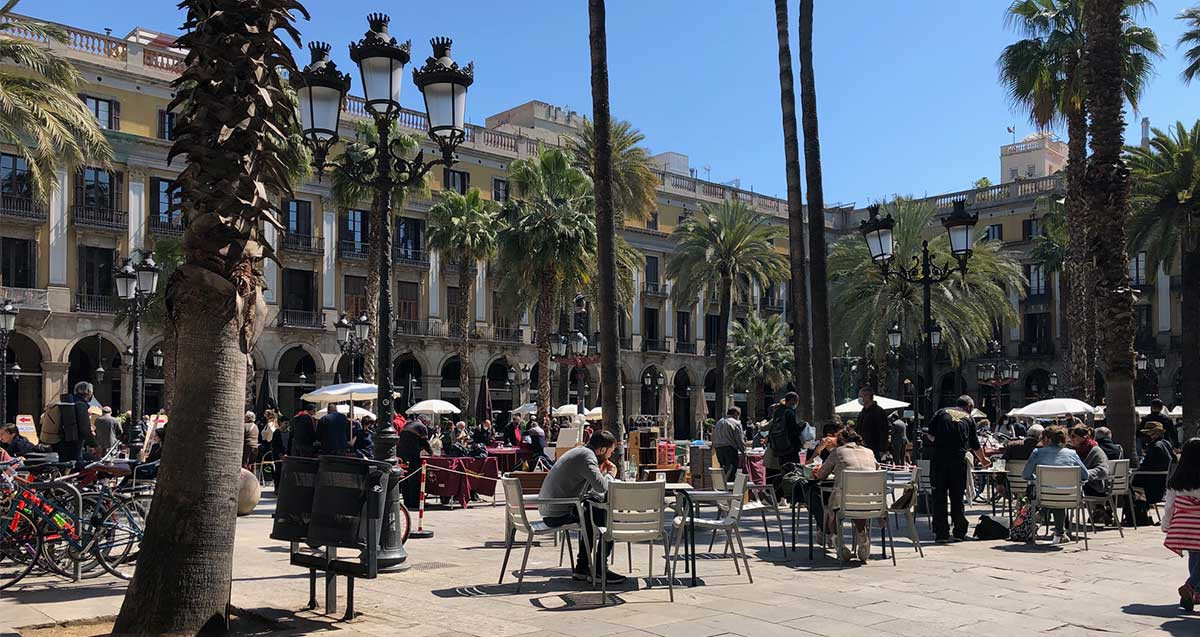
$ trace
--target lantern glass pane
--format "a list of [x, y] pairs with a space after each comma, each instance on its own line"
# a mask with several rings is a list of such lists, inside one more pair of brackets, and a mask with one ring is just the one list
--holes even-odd
[[0, 327], [5, 331], [10, 331], [14, 328], [16, 316], [15, 313], [0, 311]]
[[435, 135], [446, 137], [464, 129], [466, 87], [448, 82], [440, 82], [427, 85], [424, 89], [424, 94], [431, 131]]
[[364, 93], [368, 108], [378, 113], [384, 113], [399, 106], [402, 87], [404, 66], [392, 58], [379, 56], [375, 57], [365, 58], [360, 61], [360, 71], [364, 88]]
[[369, 336], [369, 330], [370, 326], [369, 323], [362, 322], [358, 322], [355, 326], [355, 330], [357, 338], [361, 340], [366, 340]]
[[152, 294], [156, 289], [159, 272], [156, 270], [147, 268], [138, 270], [137, 275], [137, 285], [138, 291], [142, 294]]
[[941, 336], [940, 330], [934, 330], [930, 332], [930, 336], [931, 344], [935, 347], [940, 346], [940, 342]]
[[951, 245], [951, 250], [954, 255], [961, 255], [966, 253], [972, 249], [973, 227], [966, 225], [956, 225], [948, 228], [948, 232]]
[[136, 276], [122, 272], [114, 276], [118, 295], [120, 298], [128, 300], [133, 298], [136, 291]]
[[309, 86], [303, 88], [298, 92], [300, 104], [301, 123], [305, 136], [315, 141], [326, 141], [332, 138], [337, 131], [342, 97], [342, 93], [338, 89], [322, 86]]
[[345, 326], [341, 321], [336, 326], [336, 337], [339, 343], [343, 343], [346, 342], [349, 336], [349, 328]]

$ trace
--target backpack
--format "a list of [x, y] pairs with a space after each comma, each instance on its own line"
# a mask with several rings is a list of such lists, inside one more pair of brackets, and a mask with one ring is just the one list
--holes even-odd
[[1035, 541], [1038, 525], [1035, 507], [1028, 497], [1022, 497], [1019, 503], [1008, 536], [1009, 540], [1015, 542], [1031, 542]]
[[773, 412], [769, 426], [768, 433], [768, 444], [776, 455], [788, 455], [799, 450], [792, 449], [785, 424], [787, 407], [779, 404]]
[[788, 469], [782, 476], [780, 484], [782, 495], [790, 501], [802, 500], [803, 496], [796, 487], [806, 481], [805, 475], [801, 465], [788, 463], [787, 467]]
[[988, 515], [981, 515], [979, 523], [975, 526], [974, 536], [980, 540], [997, 540], [1009, 538], [1009, 528], [1005, 522], [992, 517]]

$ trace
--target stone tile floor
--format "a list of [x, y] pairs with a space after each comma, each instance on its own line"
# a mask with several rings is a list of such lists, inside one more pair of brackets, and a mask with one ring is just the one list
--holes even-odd
[[[1163, 548], [1158, 527], [1127, 530], [1123, 540], [1114, 529], [1092, 535], [1088, 552], [1081, 543], [1059, 547], [1015, 545], [1007, 542], [974, 542], [926, 547], [921, 559], [906, 539], [897, 539], [897, 565], [874, 554], [871, 563], [844, 566], [829, 556], [809, 561], [805, 550], [784, 556], [775, 530], [769, 551], [756, 510], [748, 510], [742, 521], [755, 583], [736, 573], [732, 559], [705, 552], [708, 544], [698, 538], [700, 587], [676, 586], [673, 604], [661, 576], [648, 587], [646, 546], [634, 547], [633, 574], [640, 577], [610, 591], [609, 604], [601, 605], [601, 594], [570, 578], [568, 569], [558, 567], [559, 550], [547, 541], [533, 548], [524, 587], [516, 594], [514, 573], [521, 555], [515, 550], [504, 586], [496, 584], [503, 555], [502, 507], [476, 503], [469, 510], [427, 510], [426, 525], [437, 533], [433, 539], [409, 540], [410, 569], [357, 583], [356, 606], [361, 615], [348, 622], [340, 620], [345, 604], [345, 580], [339, 580], [339, 612], [301, 611], [309, 598], [306, 572], [288, 564], [287, 546], [268, 538], [274, 501], [268, 493], [256, 512], [239, 520], [232, 604], [279, 622], [281, 635], [332, 632], [373, 635], [509, 637], [681, 637], [887, 634], [918, 637], [965, 634], [1002, 636], [1047, 633], [1055, 635], [1200, 635], [1200, 616], [1179, 611], [1175, 591], [1186, 575], [1186, 562]], [[124, 585], [106, 576], [75, 583], [37, 579], [0, 593], [0, 634], [20, 633], [22, 627], [115, 615], [122, 600]], [[616, 571], [629, 572], [626, 547], [617, 547]], [[917, 522], [927, 541], [928, 531], [923, 517]], [[661, 555], [655, 555], [656, 570], [662, 568]]]

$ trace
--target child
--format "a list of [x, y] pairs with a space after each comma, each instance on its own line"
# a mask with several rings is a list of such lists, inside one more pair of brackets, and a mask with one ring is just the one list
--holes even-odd
[[1193, 438], [1184, 443], [1179, 463], [1168, 482], [1161, 528], [1166, 535], [1164, 546], [1180, 555], [1187, 551], [1189, 570], [1189, 577], [1179, 589], [1181, 607], [1190, 611], [1200, 600], [1200, 438]]

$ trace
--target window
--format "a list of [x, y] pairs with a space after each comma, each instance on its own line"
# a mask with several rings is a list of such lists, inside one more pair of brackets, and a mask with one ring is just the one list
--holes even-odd
[[367, 307], [366, 286], [366, 277], [346, 275], [343, 279], [343, 295], [344, 299], [343, 310], [352, 320], [357, 318], [366, 312]]
[[423, 253], [423, 232], [424, 222], [419, 219], [401, 217], [396, 219], [395, 239], [394, 244], [397, 257], [414, 260], [421, 257]]
[[990, 241], [1003, 241], [1003, 226], [1000, 224], [992, 224], [987, 227], [985, 240]]
[[1029, 281], [1029, 289], [1028, 293], [1029, 297], [1040, 296], [1046, 294], [1046, 277], [1042, 264], [1031, 264], [1025, 266], [1025, 270], [1026, 276]]
[[79, 262], [78, 269], [79, 279], [77, 283], [83, 295], [100, 296], [108, 297], [114, 294], [113, 281], [112, 277], [115, 258], [114, 250], [89, 246], [81, 246], [78, 255]]
[[1050, 317], [1049, 313], [1027, 313], [1024, 318], [1024, 342], [1035, 344], [1049, 344], [1050, 340]]
[[645, 339], [656, 341], [659, 339], [659, 312], [657, 308], [643, 308], [643, 324], [642, 329]]
[[720, 317], [718, 315], [708, 314], [705, 317], [705, 341], [714, 344], [717, 338], [719, 322]]
[[157, 138], [165, 140], [175, 140], [174, 131], [176, 121], [176, 113], [161, 108], [158, 112], [158, 123]]
[[76, 205], [85, 207], [91, 210], [116, 210], [120, 199], [119, 194], [121, 186], [121, 174], [95, 168], [87, 167], [78, 174], [76, 198]]
[[649, 284], [659, 284], [659, 260], [657, 256], [651, 256], [647, 255], [645, 258], [645, 264], [646, 282]]
[[446, 169], [444, 171], [444, 181], [443, 185], [445, 189], [454, 191], [459, 193], [465, 195], [469, 188], [469, 172]]
[[341, 239], [343, 251], [348, 250], [352, 252], [366, 252], [368, 239], [368, 211], [351, 209], [343, 215], [343, 219]]
[[312, 271], [286, 268], [283, 270], [282, 287], [282, 307], [286, 310], [295, 310], [315, 312], [317, 308], [316, 298], [317, 294], [315, 275]]
[[1143, 251], [1138, 253], [1129, 259], [1128, 268], [1128, 274], [1131, 286], [1142, 286], [1146, 285], [1146, 263], [1147, 253]]
[[86, 107], [93, 115], [102, 129], [119, 130], [120, 105], [118, 101], [114, 100], [98, 98], [93, 96], [81, 95]]
[[1148, 304], [1135, 304], [1136, 330], [1138, 336], [1144, 339], [1153, 333], [1152, 320], [1152, 307]]
[[1023, 221], [1023, 239], [1029, 240], [1043, 235], [1042, 220], [1036, 217], [1032, 217]]
[[494, 290], [492, 294], [492, 322], [495, 327], [502, 330], [512, 327], [512, 309], [510, 305], [506, 303], [505, 299], [499, 291]]
[[286, 201], [284, 206], [286, 231], [289, 235], [306, 236], [312, 236], [312, 221], [311, 202], [303, 200], [293, 200]]
[[1010, 168], [1009, 172], [1009, 176], [1010, 180], [1014, 180], [1018, 178], [1019, 174], [1017, 168]]
[[36, 241], [29, 239], [18, 239], [5, 236], [0, 242], [0, 285], [18, 288], [36, 288], [36, 260], [37, 256]]
[[447, 319], [452, 326], [459, 324], [467, 311], [465, 295], [462, 292], [461, 288], [457, 287], [447, 286]]
[[1036, 174], [1036, 166], [1033, 164], [1028, 164], [1026, 168], [1026, 177], [1034, 177]]
[[498, 178], [493, 178], [493, 200], [500, 203], [508, 202], [509, 196], [509, 182], [506, 180]]
[[29, 166], [24, 158], [9, 154], [1, 154], [0, 159], [0, 193], [4, 197], [4, 209], [12, 209], [16, 207], [24, 209], [30, 206], [31, 202], [23, 204], [13, 200], [31, 200], [33, 196]]
[[173, 181], [159, 178], [151, 179], [152, 184], [151, 217], [164, 224], [177, 224], [181, 217], [182, 211], [177, 208], [181, 200], [180, 194], [173, 189]]
[[396, 299], [397, 297], [396, 309], [397, 319], [404, 321], [418, 321], [419, 289], [418, 284], [414, 282], [402, 281], [398, 281], [396, 288]]
[[685, 311], [678, 311], [676, 318], [676, 337], [678, 342], [685, 343], [691, 343], [692, 341], [690, 313]]
[[655, 210], [650, 213], [649, 219], [648, 217], [646, 224], [648, 230], [658, 230], [659, 226], [659, 214], [657, 210]]

